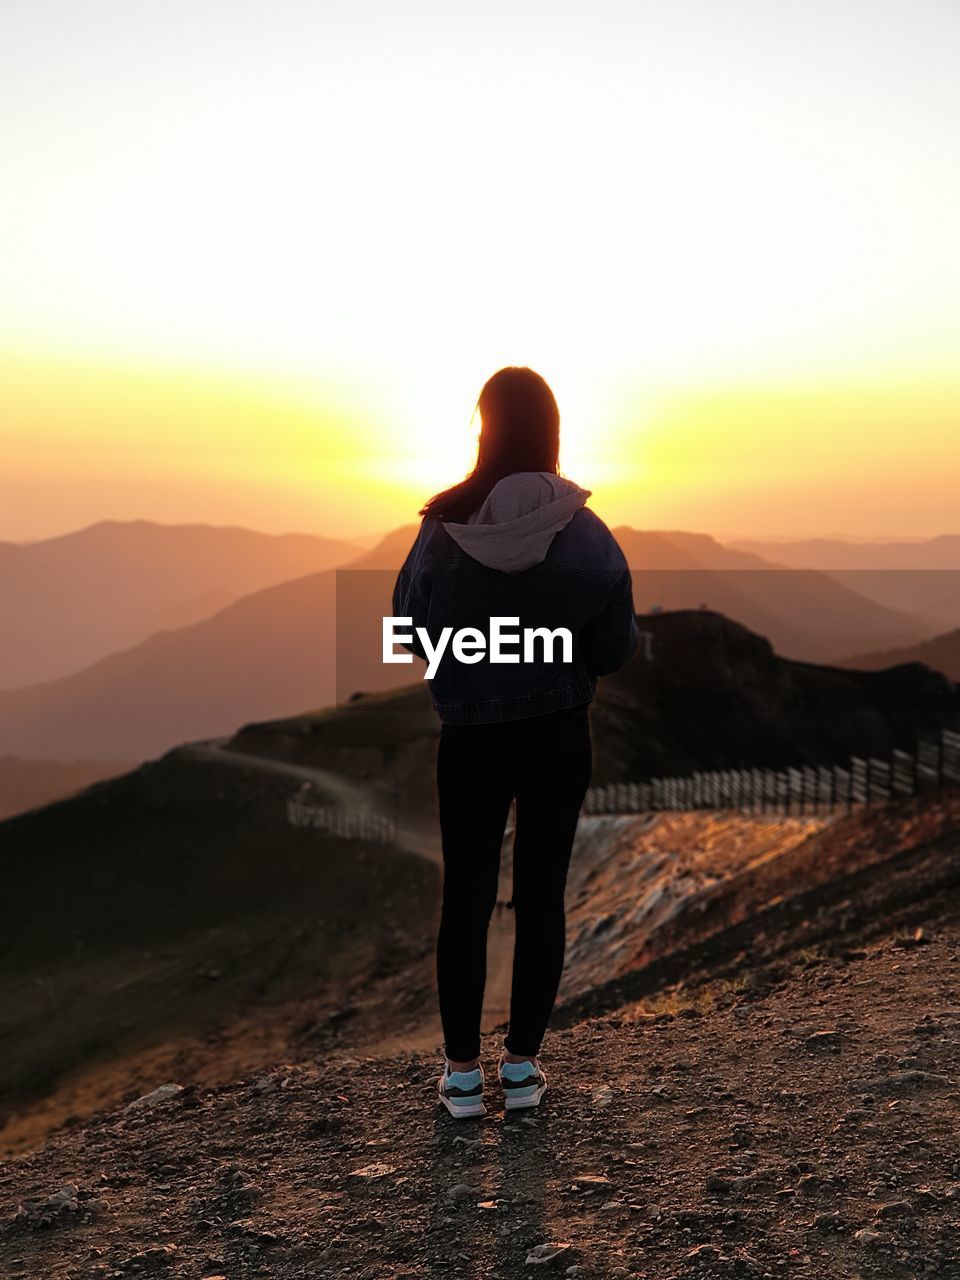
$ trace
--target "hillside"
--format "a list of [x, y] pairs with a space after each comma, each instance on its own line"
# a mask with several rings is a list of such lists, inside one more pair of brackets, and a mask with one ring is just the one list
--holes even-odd
[[[5, 892], [0, 900], [0, 994], [6, 1050], [0, 1059], [0, 1143], [16, 1146], [66, 1119], [121, 1096], [132, 1083], [186, 1052], [208, 1059], [215, 1079], [263, 1060], [296, 1041], [309, 1053], [335, 1032], [346, 1007], [356, 1003], [354, 1029], [360, 1035], [371, 1017], [382, 1026], [381, 990], [400, 971], [411, 988], [418, 972], [430, 976], [430, 939], [439, 899], [437, 866], [419, 853], [341, 838], [289, 824], [285, 803], [302, 785], [296, 776], [228, 763], [201, 762], [173, 753], [120, 778], [108, 780], [73, 798], [0, 823]], [[392, 1013], [398, 1022], [409, 1008], [407, 994]], [[377, 1005], [369, 1015], [361, 1011], [367, 1000]]]
[[[0, 911], [0, 995], [9, 1042], [17, 1047], [0, 1062], [7, 1148], [29, 1143], [70, 1116], [117, 1103], [135, 1086], [188, 1066], [196, 1079], [212, 1086], [283, 1057], [300, 1060], [344, 1034], [356, 1046], [378, 1032], [399, 1043], [421, 1042], [432, 977], [432, 940], [441, 900], [432, 780], [438, 724], [423, 684], [362, 698], [339, 708], [246, 725], [230, 739], [194, 742], [75, 797], [0, 824], [6, 892]], [[875, 674], [820, 668], [779, 658], [762, 639], [716, 615], [696, 611], [653, 616], [654, 658], [603, 681], [593, 710], [598, 782], [724, 764], [830, 761], [858, 750], [884, 752], [957, 713], [957, 688], [922, 667]], [[617, 862], [621, 846], [632, 851], [614, 880], [639, 903], [655, 890], [662, 906], [631, 916], [600, 879], [571, 882], [571, 981], [595, 987], [599, 965], [609, 976], [690, 941], [688, 934], [665, 931], [664, 906], [702, 878], [739, 884], [748, 855], [768, 860], [796, 847], [814, 852], [788, 879], [789, 892], [837, 861], [808, 841], [806, 823], [735, 825], [725, 844], [701, 815], [687, 815], [681, 830], [660, 825], [648, 836], [630, 819], [611, 845], [598, 835], [618, 819], [585, 822], [578, 867]], [[362, 802], [399, 821], [398, 847], [334, 837], [288, 824], [285, 804], [307, 782], [336, 804]], [[629, 916], [638, 930], [617, 961], [580, 930], [607, 917], [605, 942], [620, 941]], [[742, 900], [754, 905], [784, 891], [761, 879]], [[699, 871], [673, 877], [684, 845]], [[503, 861], [503, 900], [510, 898], [508, 854]], [[720, 911], [693, 919], [727, 920]], [[503, 983], [490, 999], [502, 1004]]]
[[357, 547], [339, 540], [300, 534], [270, 535], [243, 528], [192, 524], [167, 525], [145, 520], [105, 520], [70, 533], [27, 543], [0, 543], [0, 689], [17, 688], [78, 672], [107, 655], [130, 648], [157, 631], [192, 625], [218, 612], [236, 599], [267, 586], [343, 564], [360, 554]]
[[678, 952], [672, 965], [636, 970], [632, 989], [614, 984], [601, 993], [602, 1016], [581, 999], [561, 1006], [541, 1055], [549, 1086], [539, 1112], [504, 1117], [493, 1066], [504, 1025], [486, 1028], [487, 1116], [457, 1123], [435, 1102], [440, 1040], [416, 1052], [346, 1045], [210, 1087], [182, 1073], [137, 1101], [74, 1124], [36, 1153], [0, 1163], [0, 1268], [13, 1280], [59, 1275], [273, 1276], [281, 1280], [490, 1274], [512, 1280], [539, 1263], [555, 1274], [618, 1278], [862, 1277], [866, 1280], [956, 1280], [960, 1273], [956, 1207], [960, 1186], [955, 1144], [960, 1077], [958, 796], [946, 794], [934, 805], [912, 801], [834, 823], [852, 849], [871, 844], [871, 822], [884, 825], [889, 841], [866, 875], [838, 876], [835, 887], [768, 905], [745, 935], [720, 926], [712, 942]]
[[841, 762], [852, 754], [886, 756], [893, 747], [912, 747], [917, 729], [953, 724], [960, 707], [960, 693], [953, 682], [919, 663], [869, 672], [792, 660], [778, 655], [767, 639], [706, 609], [646, 616], [639, 621], [649, 636], [650, 660], [642, 653], [602, 685], [595, 712], [598, 746], [595, 773], [596, 782], [687, 773], [697, 769]]
[[960, 681], [960, 629], [956, 629], [923, 642], [906, 648], [870, 652], [856, 655], [846, 660], [846, 665], [864, 670], [875, 670], [896, 665], [922, 663], [956, 681]]

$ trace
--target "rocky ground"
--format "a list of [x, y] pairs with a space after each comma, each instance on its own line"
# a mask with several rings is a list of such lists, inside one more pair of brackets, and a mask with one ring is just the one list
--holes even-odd
[[611, 1015], [548, 1031], [542, 1058], [549, 1089], [537, 1113], [504, 1115], [493, 1069], [499, 1034], [485, 1036], [488, 1116], [455, 1121], [435, 1101], [440, 1052], [360, 1057], [339, 1050], [312, 1064], [279, 1067], [221, 1088], [176, 1087], [54, 1137], [41, 1151], [0, 1165], [0, 1273], [8, 1280], [150, 1277], [392, 1278], [557, 1275], [604, 1278], [859, 1277], [870, 1280], [960, 1277], [960, 913], [955, 894], [939, 893], [914, 912], [909, 928], [846, 930], [841, 952], [801, 947], [774, 965], [755, 964], [736, 975], [665, 988], [643, 1001], [626, 1001]]

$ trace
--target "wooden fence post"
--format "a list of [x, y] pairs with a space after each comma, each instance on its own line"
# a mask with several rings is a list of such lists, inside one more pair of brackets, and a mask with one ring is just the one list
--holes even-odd
[[833, 808], [833, 770], [825, 766], [819, 766], [817, 772], [818, 807], [822, 811], [831, 812]]
[[869, 775], [868, 764], [866, 760], [858, 757], [851, 757], [851, 804], [867, 804], [869, 796]]
[[929, 789], [938, 788], [945, 779], [944, 760], [946, 749], [946, 731], [934, 740], [925, 739], [918, 742], [915, 773], [917, 789]]
[[868, 776], [868, 795], [871, 802], [877, 800], [884, 802], [889, 800], [891, 789], [891, 765], [876, 758], [870, 758], [868, 762], [869, 769]]
[[816, 814], [818, 807], [818, 778], [816, 769], [811, 766], [803, 766], [803, 783], [805, 808], [810, 812]]
[[893, 792], [902, 795], [912, 795], [915, 790], [917, 761], [913, 755], [895, 748], [892, 753], [891, 774], [891, 787]]
[[849, 811], [852, 807], [851, 782], [851, 774], [849, 770], [841, 766], [835, 766], [833, 771], [834, 777], [834, 795], [836, 807], [842, 807]]
[[940, 775], [946, 780], [952, 782], [960, 782], [960, 734], [950, 730], [946, 729], [941, 732], [940, 755]]

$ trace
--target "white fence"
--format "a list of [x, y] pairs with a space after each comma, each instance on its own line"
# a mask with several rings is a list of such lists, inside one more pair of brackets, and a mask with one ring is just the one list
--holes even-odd
[[960, 733], [944, 729], [935, 737], [921, 738], [914, 754], [895, 749], [889, 760], [853, 757], [843, 766], [800, 766], [774, 770], [752, 768], [694, 772], [689, 775], [613, 784], [588, 789], [582, 812], [589, 814], [633, 813], [660, 810], [734, 809], [757, 813], [811, 814], [851, 808], [858, 804], [889, 801], [894, 795], [910, 795], [960, 781]]
[[299, 828], [308, 828], [342, 838], [371, 841], [386, 844], [396, 843], [398, 828], [396, 820], [371, 809], [350, 809], [344, 806], [321, 802], [305, 788], [296, 796], [288, 799], [286, 807], [287, 820], [290, 825]]

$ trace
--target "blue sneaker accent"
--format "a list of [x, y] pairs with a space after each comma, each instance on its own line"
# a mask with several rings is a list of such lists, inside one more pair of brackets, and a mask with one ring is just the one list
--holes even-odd
[[445, 1060], [443, 1073], [438, 1080], [438, 1095], [441, 1102], [454, 1117], [461, 1118], [486, 1114], [486, 1108], [483, 1100], [484, 1074], [481, 1066], [469, 1071], [463, 1072], [449, 1070], [449, 1063]]
[[498, 1065], [498, 1074], [504, 1093], [506, 1109], [512, 1109], [538, 1106], [546, 1088], [546, 1079], [538, 1060], [515, 1063], [505, 1061], [501, 1058]]

